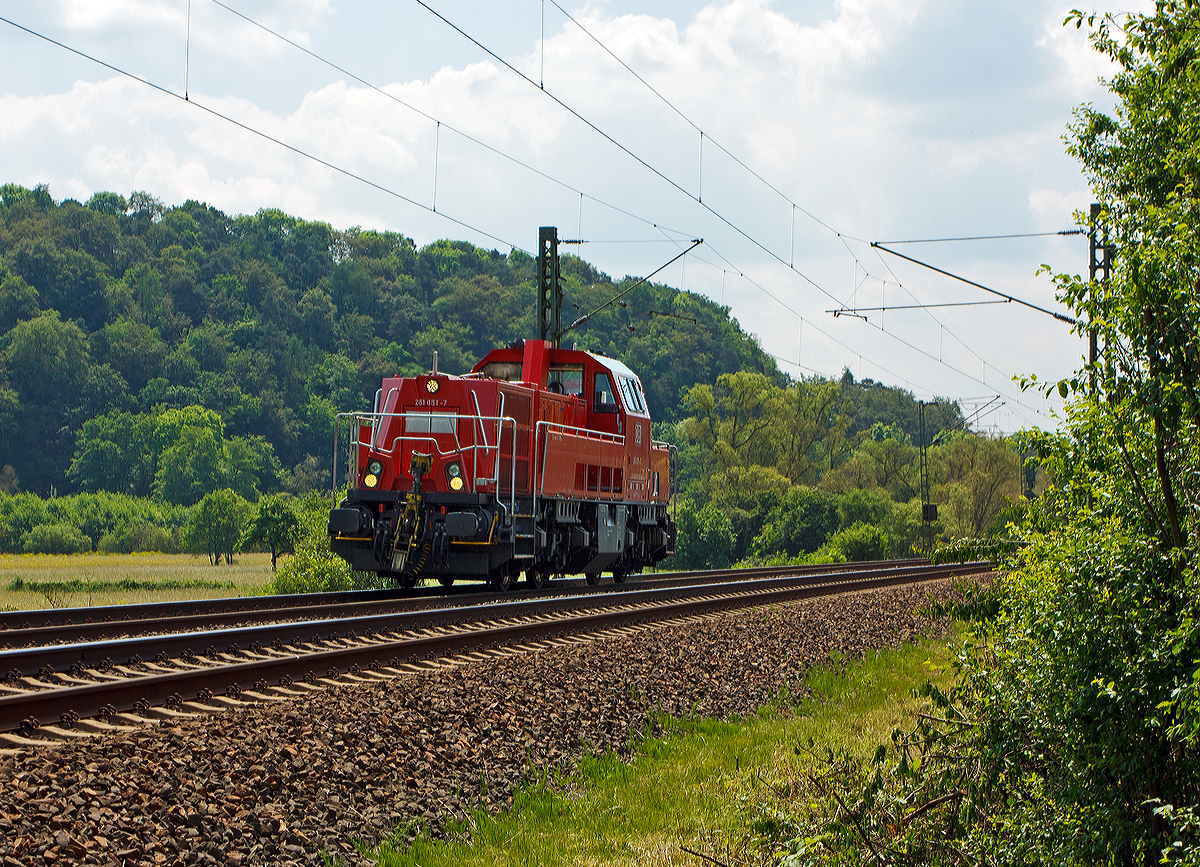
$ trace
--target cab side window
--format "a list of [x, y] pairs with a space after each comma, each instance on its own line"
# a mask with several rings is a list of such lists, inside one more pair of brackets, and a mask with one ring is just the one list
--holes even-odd
[[645, 413], [645, 407], [641, 395], [639, 386], [637, 382], [631, 378], [622, 376], [618, 376], [624, 400], [625, 406], [632, 412], [640, 414]]
[[617, 412], [617, 406], [610, 378], [607, 373], [596, 373], [594, 383], [594, 412]]

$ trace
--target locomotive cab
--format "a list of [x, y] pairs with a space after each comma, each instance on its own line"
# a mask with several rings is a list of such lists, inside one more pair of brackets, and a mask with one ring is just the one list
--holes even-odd
[[591, 579], [607, 570], [617, 579], [653, 565], [673, 551], [676, 527], [670, 513], [672, 447], [652, 442], [645, 396], [637, 376], [619, 361], [583, 351], [555, 349], [546, 341], [524, 341], [489, 353], [466, 375], [431, 374], [384, 379], [372, 412], [340, 415], [351, 423], [350, 492], [330, 517], [331, 548], [358, 570], [379, 572], [408, 587], [421, 577], [436, 577], [446, 586], [458, 578], [486, 579], [505, 590], [523, 572], [535, 587], [554, 574], [583, 573]]

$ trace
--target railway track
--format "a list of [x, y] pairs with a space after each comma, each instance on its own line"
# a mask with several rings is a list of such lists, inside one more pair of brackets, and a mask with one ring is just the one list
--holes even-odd
[[810, 566], [766, 567], [753, 569], [655, 573], [638, 576], [620, 585], [588, 585], [583, 579], [554, 581], [549, 588], [534, 592], [521, 587], [516, 593], [496, 594], [481, 583], [444, 588], [417, 588], [411, 592], [397, 589], [202, 600], [84, 608], [0, 612], [0, 649], [93, 641], [158, 632], [165, 633], [224, 628], [242, 624], [345, 618], [402, 611], [414, 611], [453, 607], [467, 598], [478, 604], [546, 597], [550, 595], [581, 596], [612, 592], [616, 587], [628, 591], [646, 587], [682, 586], [788, 576], [816, 575], [874, 568], [919, 566], [928, 562], [921, 559]]
[[47, 740], [65, 740], [184, 714], [210, 713], [241, 704], [293, 698], [326, 686], [395, 677], [442, 661], [463, 662], [496, 652], [523, 652], [544, 648], [548, 642], [578, 640], [654, 624], [675, 623], [720, 611], [969, 574], [991, 569], [987, 564], [930, 565], [910, 563], [832, 573], [762, 570], [734, 583], [714, 581], [710, 574], [625, 585], [620, 593], [561, 593], [457, 604], [296, 620], [311, 609], [291, 605], [291, 619], [229, 628], [151, 634], [70, 644], [41, 644], [0, 651], [0, 673], [8, 673], [0, 688], [0, 748], [25, 748]]

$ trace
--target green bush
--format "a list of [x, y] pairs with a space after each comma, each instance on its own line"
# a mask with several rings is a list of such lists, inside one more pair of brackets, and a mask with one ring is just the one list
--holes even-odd
[[679, 502], [677, 512], [677, 553], [662, 564], [663, 568], [687, 570], [724, 569], [731, 566], [736, 539], [730, 519], [714, 504], [709, 503], [699, 509], [691, 499], [684, 498]]
[[839, 546], [831, 542], [823, 545], [816, 551], [810, 554], [801, 556], [793, 561], [796, 565], [819, 565], [844, 563], [848, 562], [846, 555]]
[[838, 529], [846, 529], [857, 523], [863, 523], [877, 526], [885, 522], [890, 516], [893, 510], [893, 501], [880, 491], [861, 489], [855, 489], [842, 494], [837, 501]]
[[788, 492], [772, 512], [762, 531], [751, 543], [751, 553], [757, 557], [768, 557], [781, 553], [791, 557], [816, 551], [838, 527], [838, 501], [836, 496], [815, 488], [797, 487]]
[[124, 526], [101, 537], [97, 545], [97, 550], [107, 553], [122, 553], [147, 552], [178, 553], [180, 549], [180, 540], [179, 535], [164, 527], [149, 523], [141, 523], [131, 526]]
[[25, 553], [58, 554], [70, 554], [91, 551], [91, 541], [75, 527], [68, 524], [41, 524], [29, 531], [23, 538], [22, 548]]
[[23, 539], [34, 527], [47, 522], [46, 503], [34, 494], [21, 493], [14, 495], [0, 495], [0, 551], [11, 553], [23, 551]]
[[845, 562], [859, 562], [884, 559], [888, 557], [892, 542], [884, 529], [858, 522], [833, 535], [827, 544], [830, 549], [839, 551], [845, 556]]
[[293, 553], [282, 563], [264, 592], [270, 594], [332, 592], [381, 588], [387, 584], [374, 573], [353, 571], [345, 560], [331, 552], [329, 545], [328, 524], [329, 513], [333, 506], [333, 499], [313, 490], [298, 502], [299, 529], [295, 540]]

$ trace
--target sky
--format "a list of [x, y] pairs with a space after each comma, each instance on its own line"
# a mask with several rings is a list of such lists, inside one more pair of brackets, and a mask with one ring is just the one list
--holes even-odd
[[1071, 376], [1086, 355], [1086, 342], [1058, 319], [997, 297], [871, 246], [871, 241], [1049, 310], [1065, 313], [1045, 272], [1087, 272], [1088, 239], [1080, 235], [902, 244], [888, 242], [1068, 231], [1091, 201], [1088, 183], [1063, 143], [1074, 108], [1112, 106], [1101, 79], [1113, 71], [1089, 46], [1086, 29], [1062, 26], [1072, 4], [1046, 0], [602, 0], [581, 4], [566, 0], [0, 0], [0, 183], [48, 184], [54, 198], [85, 200], [97, 191], [148, 191], [171, 206], [195, 198], [234, 215], [274, 208], [334, 226], [400, 231], [422, 245], [447, 237], [501, 250], [536, 250], [539, 225], [585, 243], [567, 248], [616, 278], [650, 274], [700, 238], [705, 242], [653, 279], [719, 301], [793, 377], [854, 375], [909, 389], [918, 399], [957, 399], [983, 430], [1056, 427], [1062, 404], [1012, 380], [1033, 375], [1050, 383]]

